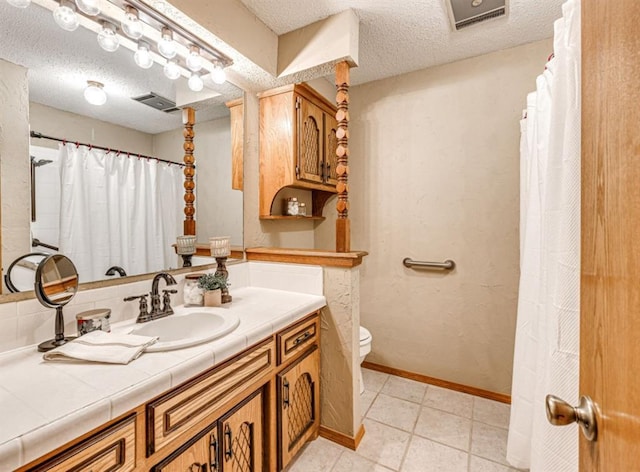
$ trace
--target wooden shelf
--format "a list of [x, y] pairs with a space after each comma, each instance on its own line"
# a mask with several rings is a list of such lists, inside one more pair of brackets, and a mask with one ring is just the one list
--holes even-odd
[[364, 256], [369, 254], [365, 251], [353, 251], [345, 253], [340, 253], [332, 251], [300, 249], [274, 248], [260, 247], [244, 249], [248, 260], [253, 261], [276, 262], [321, 265], [319, 266], [352, 268], [360, 265]]
[[321, 221], [325, 220], [325, 217], [317, 216], [300, 216], [278, 215], [269, 215], [267, 216], [260, 216], [259, 218], [262, 220], [312, 220]]

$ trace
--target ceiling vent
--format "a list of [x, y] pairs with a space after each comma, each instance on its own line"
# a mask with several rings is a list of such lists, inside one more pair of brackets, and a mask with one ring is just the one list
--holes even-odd
[[506, 0], [449, 0], [452, 23], [455, 29], [459, 30], [477, 23], [506, 15]]
[[132, 97], [132, 99], [155, 109], [167, 113], [169, 113], [180, 110], [176, 107], [176, 103], [153, 92], [136, 97]]

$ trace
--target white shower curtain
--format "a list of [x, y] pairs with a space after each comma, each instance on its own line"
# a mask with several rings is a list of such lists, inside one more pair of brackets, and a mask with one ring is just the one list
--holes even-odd
[[176, 266], [176, 256], [171, 246], [179, 235], [183, 181], [181, 167], [146, 159], [103, 151], [73, 144], [60, 145], [61, 204], [60, 209], [60, 252], [68, 256], [76, 264], [81, 282], [104, 279], [106, 270], [112, 266], [120, 266], [129, 274], [154, 272]]
[[578, 402], [579, 341], [580, 225], [580, 0], [570, 0], [563, 5], [563, 17], [554, 23], [554, 56], [536, 82], [537, 90], [527, 97], [527, 114], [521, 125], [521, 270], [512, 391], [512, 401], [507, 458], [512, 465], [536, 472], [578, 471], [578, 426], [555, 427], [548, 424], [545, 413], [545, 395], [552, 393], [574, 404]]

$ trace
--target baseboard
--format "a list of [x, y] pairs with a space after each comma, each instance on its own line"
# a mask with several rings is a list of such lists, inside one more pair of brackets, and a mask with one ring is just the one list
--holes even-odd
[[465, 393], [508, 404], [511, 404], [511, 395], [493, 392], [474, 387], [439, 379], [416, 373], [365, 361], [362, 365], [362, 367], [373, 370], [405, 378]]
[[355, 437], [351, 437], [344, 434], [323, 426], [320, 426], [319, 435], [324, 438], [348, 448], [352, 450], [356, 450], [362, 439], [365, 433], [364, 425], [361, 425]]

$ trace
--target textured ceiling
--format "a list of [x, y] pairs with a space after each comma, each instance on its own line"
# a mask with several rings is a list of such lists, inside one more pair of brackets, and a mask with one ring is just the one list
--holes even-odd
[[486, 21], [459, 31], [453, 30], [450, 21], [447, 0], [318, 0], [312, 1], [290, 0], [241, 0], [250, 10], [278, 35], [291, 31], [350, 8], [354, 10], [360, 19], [360, 43], [359, 68], [352, 70], [352, 83], [359, 84], [499, 50], [550, 37], [553, 33], [553, 21], [561, 16], [561, 5], [566, 0], [507, 0], [508, 12], [506, 17]]
[[[143, 70], [134, 63], [132, 52], [122, 46], [114, 53], [108, 53], [99, 47], [94, 33], [81, 27], [73, 32], [66, 32], [55, 24], [51, 12], [35, 4], [26, 9], [18, 9], [0, 0], [0, 58], [28, 67], [30, 100], [56, 108], [153, 134], [182, 127], [181, 112], [166, 114], [130, 99], [151, 91], [175, 101], [175, 84], [163, 76], [162, 67], [156, 64], [149, 70]], [[219, 92], [221, 96], [196, 104], [198, 122], [229, 115], [223, 102], [241, 96], [242, 91], [230, 84], [219, 86], [208, 83], [208, 87]], [[84, 100], [83, 93], [87, 80], [94, 80], [104, 83], [108, 101], [104, 106], [92, 106]]]

